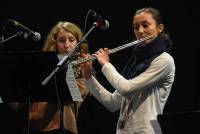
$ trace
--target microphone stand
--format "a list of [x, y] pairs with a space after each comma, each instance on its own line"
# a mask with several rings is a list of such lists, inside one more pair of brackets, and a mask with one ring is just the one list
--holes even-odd
[[[6, 39], [4, 39], [4, 35], [2, 34], [0, 38], [0, 44], [3, 48], [4, 47], [4, 43], [16, 37], [21, 36], [25, 33], [21, 31], [18, 31], [18, 32], [11, 36]], [[26, 115], [27, 117], [27, 124], [26, 124], [24, 129], [25, 133], [29, 134], [29, 113], [30, 102], [30, 97], [28, 92], [28, 95], [26, 99], [27, 108], [27, 112], [28, 114]], [[1, 97], [0, 99], [0, 104], [1, 102]], [[29, 89], [30, 91], [30, 87], [28, 87]]]
[[15, 34], [11, 36], [6, 39], [5, 38], [4, 40], [2, 35], [0, 42], [0, 44], [3, 48], [3, 44], [8, 41], [18, 36], [20, 36], [24, 33], [21, 31], [20, 31]]
[[89, 30], [81, 39], [71, 51], [60, 60], [62, 61], [58, 61], [60, 62], [56, 65], [56, 67], [51, 73], [48, 77], [47, 76], [43, 82], [42, 81], [42, 85], [43, 85], [45, 86], [55, 74], [55, 73], [59, 71], [59, 70], [62, 66], [63, 64], [67, 62], [76, 51], [79, 46], [84, 42], [86, 38], [94, 29], [94, 28], [98, 27], [98, 25], [95, 21], [92, 26]]

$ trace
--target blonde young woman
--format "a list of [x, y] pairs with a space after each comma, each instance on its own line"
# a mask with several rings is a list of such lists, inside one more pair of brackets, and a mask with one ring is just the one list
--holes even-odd
[[[44, 102], [33, 102], [30, 107], [29, 110], [29, 122], [30, 134], [59, 134], [63, 133], [60, 129], [60, 110], [58, 107], [58, 103]], [[75, 46], [81, 38], [83, 34], [81, 30], [76, 24], [69, 22], [64, 21], [62, 22], [58, 22], [50, 31], [45, 41], [43, 51], [55, 51], [60, 54], [66, 53], [64, 54], [66, 54], [70, 52]], [[67, 102], [69, 103], [64, 103], [63, 110], [63, 126], [65, 130], [65, 134], [76, 134], [78, 133], [76, 121], [78, 113], [78, 110], [81, 104], [81, 102]], [[75, 73], [77, 78], [76, 81], [83, 99], [89, 94], [87, 93], [89, 93], [84, 84], [85, 81], [81, 74], [81, 66], [77, 66], [75, 69]], [[87, 43], [83, 43], [78, 50], [79, 54], [86, 53], [88, 53], [88, 47]], [[13, 109], [18, 109], [23, 105], [20, 103], [12, 103], [11, 105]]]

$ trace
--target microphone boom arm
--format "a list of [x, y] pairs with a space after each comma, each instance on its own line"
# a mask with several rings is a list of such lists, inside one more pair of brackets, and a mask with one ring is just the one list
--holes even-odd
[[5, 39], [2, 38], [2, 40], [0, 40], [0, 43], [3, 48], [4, 43], [14, 38], [22, 35], [24, 33], [22, 31], [18, 31], [18, 32], [11, 36]]

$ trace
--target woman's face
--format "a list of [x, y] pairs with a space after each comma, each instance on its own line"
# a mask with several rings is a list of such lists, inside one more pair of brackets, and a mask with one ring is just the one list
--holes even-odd
[[[133, 23], [134, 33], [137, 39], [143, 38], [147, 36], [152, 36], [156, 37], [160, 32], [162, 32], [164, 27], [163, 24], [159, 24], [159, 25], [157, 24], [155, 19], [153, 17], [151, 13], [146, 12], [142, 12], [134, 16], [133, 21]], [[144, 45], [150, 42], [152, 40], [148, 40], [144, 42]]]
[[74, 35], [70, 32], [66, 30], [62, 29], [60, 29], [57, 35], [56, 44], [56, 46], [58, 53], [68, 53], [74, 48], [77, 43], [77, 41]]

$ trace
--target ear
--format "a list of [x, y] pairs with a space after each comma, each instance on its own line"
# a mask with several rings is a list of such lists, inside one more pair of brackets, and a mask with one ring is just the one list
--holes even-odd
[[163, 32], [164, 28], [164, 25], [163, 24], [159, 24], [158, 27], [158, 31], [159, 33]]

